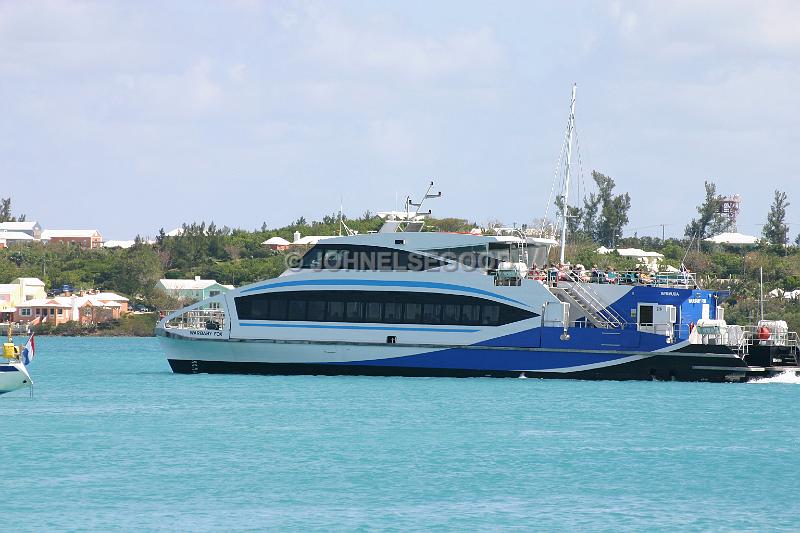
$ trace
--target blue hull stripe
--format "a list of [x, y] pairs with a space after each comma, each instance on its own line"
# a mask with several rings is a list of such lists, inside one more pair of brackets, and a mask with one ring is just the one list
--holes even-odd
[[372, 280], [353, 280], [324, 279], [320, 280], [303, 280], [280, 282], [261, 285], [240, 291], [243, 293], [266, 289], [285, 287], [291, 287], [308, 285], [321, 286], [363, 286], [386, 287], [412, 287], [449, 290], [478, 294], [512, 302], [527, 307], [528, 305], [520, 301], [484, 290], [470, 287], [447, 283], [416, 281]]
[[4, 365], [0, 365], [0, 372], [17, 372], [19, 371], [16, 367], [12, 366]]
[[264, 327], [287, 328], [335, 329], [344, 330], [367, 330], [390, 331], [405, 331], [422, 332], [445, 333], [474, 333], [480, 331], [479, 329], [443, 328], [438, 328], [434, 329], [413, 327], [403, 328], [405, 327], [372, 326], [338, 325], [305, 324], [265, 323], [258, 323], [242, 322], [238, 325], [246, 327]]
[[454, 348], [437, 351], [387, 359], [326, 363], [334, 365], [393, 366], [411, 368], [446, 368], [480, 370], [548, 370], [575, 367], [618, 360], [622, 363], [629, 358], [629, 354], [582, 353], [566, 352], [530, 352], [464, 349]]

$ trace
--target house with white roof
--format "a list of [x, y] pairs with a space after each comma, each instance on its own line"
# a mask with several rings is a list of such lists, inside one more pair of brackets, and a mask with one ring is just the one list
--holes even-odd
[[94, 292], [90, 291], [83, 296], [97, 302], [110, 303], [118, 304], [121, 313], [128, 313], [129, 299], [121, 295], [111, 292], [104, 291]]
[[23, 221], [19, 222], [4, 222], [0, 223], [0, 233], [7, 231], [10, 232], [19, 232], [27, 234], [36, 240], [41, 239], [42, 227], [35, 221]]
[[127, 310], [127, 298], [111, 293], [94, 293], [94, 294], [48, 297], [29, 300], [17, 306], [14, 317], [15, 321], [35, 325], [45, 322], [58, 325], [67, 322], [74, 321], [83, 324], [104, 322], [117, 319]]
[[221, 294], [233, 289], [233, 285], [224, 285], [219, 283], [215, 280], [206, 280], [199, 278], [201, 277], [196, 275], [194, 279], [160, 279], [156, 284], [156, 289], [161, 291], [171, 297], [181, 300], [201, 300]]
[[18, 243], [34, 242], [37, 240], [27, 233], [19, 231], [0, 230], [0, 248], [6, 248], [11, 245]]
[[76, 230], [44, 230], [41, 235], [41, 239], [49, 243], [75, 243], [86, 249], [91, 249], [100, 247], [102, 242], [102, 235], [95, 229], [80, 229]]
[[13, 315], [16, 311], [17, 306], [33, 299], [46, 298], [45, 284], [37, 278], [18, 278], [7, 284], [0, 284], [0, 322], [5, 323], [13, 319]]
[[281, 251], [286, 250], [290, 247], [291, 243], [289, 241], [278, 236], [270, 238], [260, 244], [268, 246], [271, 249]]
[[18, 305], [27, 301], [47, 297], [47, 293], [44, 289], [44, 282], [38, 278], [18, 278], [10, 283], [6, 283], [0, 284], [0, 313], [13, 313]]
[[654, 271], [658, 269], [660, 261], [664, 258], [663, 254], [657, 252], [647, 251], [635, 248], [626, 248], [610, 249], [602, 246], [596, 250], [601, 254], [607, 254], [615, 251], [622, 257], [632, 258], [636, 259], [638, 263]]

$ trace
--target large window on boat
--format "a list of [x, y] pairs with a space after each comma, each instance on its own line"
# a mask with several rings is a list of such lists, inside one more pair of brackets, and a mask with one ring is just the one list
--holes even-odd
[[443, 266], [445, 262], [429, 255], [390, 248], [359, 245], [347, 245], [317, 244], [302, 257], [301, 268], [312, 269], [342, 270], [383, 271], [399, 270], [404, 271], [423, 271]]
[[373, 323], [475, 325], [497, 326], [530, 318], [538, 314], [512, 306], [472, 296], [414, 292], [384, 291], [285, 291], [242, 296], [235, 298], [237, 313], [240, 320], [254, 320]]

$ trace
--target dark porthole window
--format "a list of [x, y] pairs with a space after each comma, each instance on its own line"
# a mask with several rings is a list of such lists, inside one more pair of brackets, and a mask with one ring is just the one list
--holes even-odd
[[286, 320], [287, 312], [287, 304], [286, 300], [282, 299], [275, 299], [270, 302], [269, 320]]
[[345, 317], [346, 321], [351, 322], [358, 322], [362, 321], [363, 317], [363, 302], [357, 301], [350, 301], [346, 302], [345, 309]]
[[421, 318], [421, 304], [417, 303], [409, 302], [404, 304], [404, 316], [403, 323], [419, 323]]
[[380, 302], [367, 302], [365, 309], [365, 322], [382, 322], [382, 312], [383, 304]]
[[426, 324], [441, 324], [441, 316], [442, 308], [441, 304], [431, 303], [427, 303], [423, 305], [423, 309], [422, 322]]
[[384, 308], [384, 321], [388, 323], [398, 323], [402, 322], [403, 318], [403, 304], [398, 302], [386, 302]]
[[480, 306], [476, 304], [466, 304], [461, 306], [462, 313], [461, 322], [468, 325], [475, 325], [479, 324], [480, 318]]
[[331, 301], [328, 305], [328, 320], [340, 322], [344, 320], [344, 302], [338, 301]]
[[326, 302], [322, 300], [310, 300], [307, 305], [307, 321], [326, 321]]
[[259, 319], [269, 319], [269, 308], [270, 302], [265, 300], [256, 300], [251, 303], [251, 313], [254, 318]]
[[481, 321], [481, 325], [495, 325], [499, 324], [500, 320], [500, 305], [484, 305], [482, 310]]
[[443, 307], [443, 314], [442, 319], [443, 323], [450, 324], [459, 324], [460, 322], [461, 314], [460, 305], [456, 304], [444, 304]]
[[236, 312], [240, 320], [308, 321], [317, 322], [363, 322], [396, 324], [396, 323], [441, 325], [472, 325], [497, 326], [540, 316], [529, 310], [472, 296], [404, 291], [337, 291], [312, 290], [308, 291], [284, 291], [235, 297]]
[[288, 310], [288, 320], [299, 321], [305, 320], [306, 316], [306, 309], [307, 301], [298, 299], [294, 299], [289, 301]]

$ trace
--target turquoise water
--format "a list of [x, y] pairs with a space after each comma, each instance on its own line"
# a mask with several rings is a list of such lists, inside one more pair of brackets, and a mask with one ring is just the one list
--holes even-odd
[[32, 399], [25, 390], [0, 397], [4, 505], [0, 509], [0, 531], [82, 530], [520, 530], [797, 530], [799, 505], [800, 430], [795, 408], [800, 390], [794, 383], [735, 384], [631, 383], [496, 379], [172, 375], [155, 339], [38, 338], [37, 357], [30, 368], [35, 382]]

